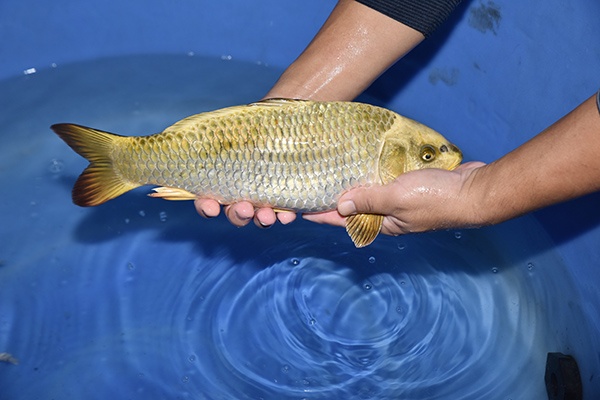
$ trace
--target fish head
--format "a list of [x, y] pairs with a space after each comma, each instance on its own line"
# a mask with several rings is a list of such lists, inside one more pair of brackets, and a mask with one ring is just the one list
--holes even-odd
[[404, 117], [399, 116], [398, 120], [394, 123], [385, 136], [379, 160], [379, 176], [383, 184], [393, 181], [401, 174], [409, 171], [428, 168], [434, 168], [450, 170], [454, 169], [462, 162], [462, 153], [457, 147], [436, 131], [420, 123]]

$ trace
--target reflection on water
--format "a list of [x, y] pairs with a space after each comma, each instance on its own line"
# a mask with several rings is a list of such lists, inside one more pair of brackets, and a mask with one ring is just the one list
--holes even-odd
[[534, 220], [527, 218], [488, 229], [443, 232], [397, 238], [382, 237], [365, 249], [355, 250], [343, 230], [300, 222], [267, 230], [234, 228], [222, 218], [207, 221], [197, 217], [190, 203], [171, 203], [145, 197], [146, 187], [94, 209], [79, 209], [70, 203], [70, 188], [85, 163], [47, 128], [54, 122], [74, 122], [124, 134], [145, 134], [158, 131], [188, 114], [259, 99], [279, 73], [261, 66], [186, 57], [137, 57], [55, 68], [0, 83], [1, 132], [0, 183], [3, 187], [0, 268], [0, 352], [10, 352], [20, 365], [0, 364], [0, 387], [5, 398], [76, 398], [303, 399], [474, 399], [545, 398], [544, 365], [548, 351], [564, 351], [586, 342], [589, 335], [570, 287], [568, 274]]

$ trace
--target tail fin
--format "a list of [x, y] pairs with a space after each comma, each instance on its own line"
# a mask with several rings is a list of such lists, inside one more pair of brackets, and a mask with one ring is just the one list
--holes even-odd
[[77, 180], [72, 191], [72, 199], [75, 204], [81, 206], [94, 206], [99, 205], [141, 185], [125, 181], [115, 173], [110, 155], [115, 143], [121, 136], [73, 124], [55, 124], [50, 128], [75, 151], [80, 155], [87, 159], [90, 163]]

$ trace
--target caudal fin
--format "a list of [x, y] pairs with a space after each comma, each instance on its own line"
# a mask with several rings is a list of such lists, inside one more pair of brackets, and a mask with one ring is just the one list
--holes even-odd
[[110, 153], [117, 140], [124, 139], [121, 136], [74, 124], [55, 124], [50, 128], [75, 151], [80, 155], [87, 159], [90, 163], [77, 180], [72, 191], [72, 199], [75, 204], [81, 206], [94, 206], [99, 205], [141, 185], [125, 181], [115, 173]]

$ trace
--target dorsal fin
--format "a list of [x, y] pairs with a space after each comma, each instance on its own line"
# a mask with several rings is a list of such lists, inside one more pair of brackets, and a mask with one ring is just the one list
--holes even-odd
[[238, 113], [249, 107], [246, 105], [239, 105], [206, 112], [197, 114], [189, 116], [178, 121], [164, 130], [163, 133], [174, 132], [182, 131], [192, 127], [197, 124], [210, 119], [217, 117], [223, 117], [227, 116], [231, 114]]
[[209, 111], [193, 115], [180, 120], [168, 127], [163, 132], [165, 133], [186, 130], [196, 124], [201, 123], [206, 120], [218, 117], [224, 117], [247, 110], [250, 108], [259, 107], [267, 107], [282, 106], [297, 103], [306, 103], [310, 101], [302, 100], [286, 99], [280, 98], [282, 99], [268, 99], [245, 105], [238, 105], [212, 111]]

